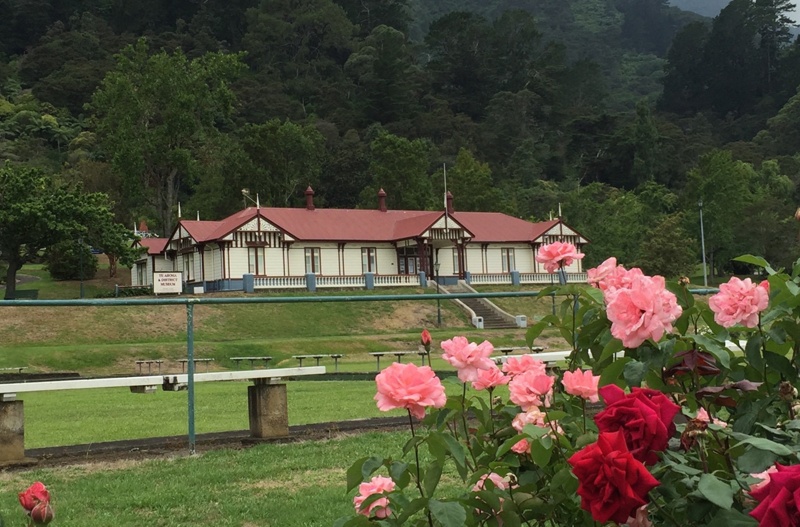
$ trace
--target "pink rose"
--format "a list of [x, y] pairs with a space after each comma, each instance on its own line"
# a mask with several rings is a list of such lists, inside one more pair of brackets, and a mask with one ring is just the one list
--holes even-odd
[[385, 494], [394, 491], [395, 487], [394, 481], [390, 478], [379, 476], [375, 476], [368, 482], [361, 483], [358, 490], [359, 494], [354, 497], [353, 502], [357, 513], [369, 517], [374, 517], [380, 519], [386, 519], [391, 513], [388, 498], [381, 498], [376, 500], [369, 504], [366, 508], [362, 508], [362, 503], [371, 496], [377, 494]]
[[571, 265], [574, 260], [582, 259], [584, 254], [579, 253], [576, 247], [570, 243], [560, 242], [555, 242], [550, 244], [542, 245], [537, 252], [535, 259], [538, 262], [543, 264], [547, 273], [555, 273], [559, 268]]
[[548, 405], [552, 394], [552, 390], [554, 383], [554, 378], [550, 376], [541, 374], [535, 371], [529, 371], [518, 375], [512, 379], [509, 383], [510, 400], [521, 407], [524, 411], [544, 405]]
[[629, 287], [605, 291], [608, 318], [612, 323], [611, 332], [613, 336], [621, 340], [624, 346], [630, 348], [636, 348], [649, 338], [657, 341], [667, 332], [672, 330], [672, 324], [680, 315], [682, 311], [674, 294], [666, 290], [664, 278], [660, 276], [651, 277], [643, 275], [634, 276]]
[[444, 351], [443, 358], [458, 370], [458, 378], [463, 382], [468, 382], [478, 380], [478, 374], [480, 370], [487, 370], [495, 366], [494, 362], [489, 358], [494, 349], [491, 343], [485, 341], [479, 345], [468, 341], [464, 336], [457, 336], [450, 340], [444, 341], [440, 344]]
[[709, 298], [709, 306], [714, 313], [715, 322], [726, 328], [739, 324], [749, 328], [757, 326], [759, 319], [759, 313], [767, 308], [769, 301], [769, 284], [765, 281], [760, 284], [755, 284], [748, 278], [742, 280], [733, 276], [727, 283], [720, 285], [719, 292]]
[[751, 474], [751, 477], [756, 478], [762, 480], [758, 482], [751, 484], [749, 491], [751, 493], [757, 491], [766, 486], [770, 482], [771, 476], [773, 473], [777, 472], [777, 467], [773, 465], [765, 471], [758, 473]]
[[648, 514], [647, 505], [637, 508], [635, 516], [629, 518], [626, 523], [627, 527], [653, 527], [653, 523], [649, 520]]
[[596, 268], [587, 269], [587, 282], [594, 287], [604, 290], [606, 289], [605, 285], [605, 281], [607, 277], [614, 273], [617, 268], [617, 261], [615, 257], [610, 257], [603, 262]]
[[505, 376], [495, 364], [492, 368], [484, 370], [479, 370], [478, 377], [472, 384], [473, 389], [480, 390], [492, 389], [498, 386], [506, 384], [510, 381], [510, 377]]
[[724, 428], [727, 427], [727, 423], [716, 418], [713, 418], [713, 422], [708, 412], [704, 408], [700, 408], [697, 413], [695, 419], [699, 420], [706, 423], [712, 423], [719, 426]]
[[563, 376], [562, 382], [566, 392], [572, 395], [580, 397], [594, 403], [599, 401], [598, 386], [600, 376], [595, 376], [591, 370], [583, 371], [579, 368], [572, 372], [566, 371]]
[[531, 355], [521, 355], [523, 356], [510, 357], [507, 359], [502, 368], [504, 372], [512, 378], [522, 373], [529, 371], [534, 371], [543, 376], [546, 372], [546, 366], [544, 362], [535, 358]]
[[471, 490], [474, 492], [480, 491], [485, 489], [485, 482], [487, 479], [491, 481], [496, 489], [505, 490], [511, 486], [510, 481], [496, 473], [492, 472], [492, 473], [482, 475], [480, 479], [476, 483]]
[[425, 408], [430, 406], [441, 408], [446, 402], [445, 392], [441, 382], [429, 366], [418, 367], [413, 364], [393, 363], [376, 376], [377, 393], [374, 398], [380, 411], [386, 411], [398, 408], [406, 408], [415, 418], [422, 419], [425, 414]]

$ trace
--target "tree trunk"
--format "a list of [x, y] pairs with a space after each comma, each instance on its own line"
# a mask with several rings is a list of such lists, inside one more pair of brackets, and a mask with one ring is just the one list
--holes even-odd
[[15, 299], [16, 285], [16, 276], [18, 269], [22, 266], [17, 263], [17, 260], [8, 260], [8, 269], [6, 275], [6, 286], [4, 300], [11, 300]]
[[109, 278], [113, 278], [117, 276], [117, 260], [116, 256], [108, 254], [107, 255], [109, 263]]

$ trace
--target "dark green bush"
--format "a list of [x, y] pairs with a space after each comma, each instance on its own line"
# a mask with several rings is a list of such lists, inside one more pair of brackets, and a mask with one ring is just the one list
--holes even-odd
[[[47, 250], [45, 267], [49, 272], [52, 278], [56, 280], [78, 280], [82, 278], [86, 280], [94, 278], [96, 274], [98, 266], [97, 259], [87, 244], [80, 244], [76, 241], [63, 241]], [[83, 270], [81, 278], [81, 265]]]

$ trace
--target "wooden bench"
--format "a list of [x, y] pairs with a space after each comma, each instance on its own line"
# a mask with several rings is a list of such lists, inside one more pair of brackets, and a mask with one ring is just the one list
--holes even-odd
[[16, 372], [21, 374], [23, 370], [27, 369], [29, 367], [3, 367], [5, 368], [0, 368], [0, 371], [16, 371]]
[[[376, 358], [376, 365], [377, 371], [380, 371], [380, 361], [381, 357], [394, 355], [396, 357], [398, 362], [402, 363], [402, 357], [406, 355], [411, 355], [418, 354], [422, 355], [422, 352], [414, 351], [387, 351], [385, 352], [369, 352], [370, 355]], [[422, 358], [424, 366], [424, 354]], [[424, 352], [426, 356], [429, 353]]]
[[341, 354], [309, 354], [305, 355], [293, 355], [292, 358], [299, 360], [299, 365], [301, 368], [303, 364], [303, 360], [308, 359], [314, 359], [316, 362], [316, 366], [320, 366], [320, 360], [324, 358], [330, 358], [334, 359], [335, 365], [335, 372], [338, 372], [338, 361], [345, 355]]
[[151, 369], [153, 364], [157, 364], [158, 368], [158, 373], [162, 372], [161, 371], [161, 364], [165, 361], [161, 360], [136, 360], [135, 363], [138, 367], [138, 373], [142, 375], [142, 366], [147, 363], [148, 369], [148, 375], [153, 371]]
[[251, 365], [251, 369], [253, 368], [256, 361], [264, 361], [265, 368], [272, 359], [272, 356], [255, 356], [253, 357], [230, 357], [230, 359], [236, 363], [238, 369], [240, 362], [244, 360], [248, 360]]
[[34, 300], [38, 299], [39, 289], [19, 290], [18, 288], [15, 292], [15, 299], [19, 300], [20, 299]]
[[[193, 362], [196, 370], [197, 363], [205, 363], [206, 369], [205, 371], [208, 372], [209, 370], [209, 363], [215, 360], [214, 358], [195, 358]], [[178, 362], [180, 362], [182, 367], [182, 372], [184, 372], [186, 368], [186, 364], [188, 363], [188, 359], [178, 359]]]
[[[54, 380], [44, 381], [0, 383], [0, 465], [17, 463], [25, 460], [24, 437], [24, 401], [16, 399], [18, 394], [48, 391], [107, 388], [127, 388], [136, 393], [148, 393], [160, 387], [167, 392], [176, 392], [190, 383], [190, 375], [180, 374], [150, 375], [123, 377]], [[251, 381], [253, 385], [247, 386], [248, 409], [251, 437], [262, 439], [289, 436], [287, 397], [285, 379], [309, 375], [320, 375], [325, 373], [325, 367], [308, 367], [303, 368], [263, 369], [244, 371], [228, 371], [193, 374], [193, 382], [236, 381]], [[194, 410], [190, 408], [190, 448], [194, 447], [192, 434], [194, 418]]]
[[535, 346], [531, 348], [525, 347], [495, 347], [494, 350], [502, 352], [506, 356], [516, 351], [524, 351], [523, 354], [540, 352], [544, 350], [544, 348], [540, 346]]

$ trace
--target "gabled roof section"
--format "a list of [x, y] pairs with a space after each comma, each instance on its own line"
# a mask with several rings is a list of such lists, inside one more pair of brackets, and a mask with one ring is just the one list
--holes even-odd
[[220, 222], [216, 221], [181, 220], [180, 224], [197, 244], [217, 239], [214, 235], [219, 226]]
[[149, 238], [143, 238], [136, 242], [139, 246], [147, 248], [147, 255], [157, 255], [162, 253], [166, 247], [170, 239], [164, 238], [157, 238], [151, 237]]
[[441, 216], [442, 212], [396, 210], [383, 212], [379, 210], [359, 209], [318, 209], [310, 210], [303, 208], [262, 208], [261, 212], [265, 219], [298, 240], [307, 241], [335, 241], [346, 242], [351, 241], [380, 242], [395, 241], [420, 235]]
[[489, 212], [454, 212], [453, 217], [474, 235], [471, 243], [529, 243], [534, 241], [554, 226], [560, 222], [556, 219], [544, 222], [533, 223], [501, 213]]

